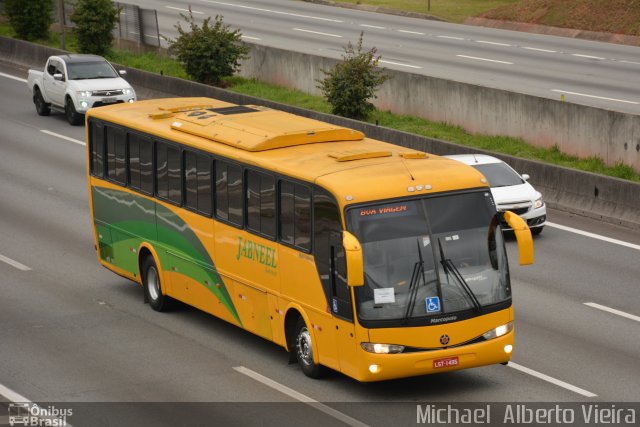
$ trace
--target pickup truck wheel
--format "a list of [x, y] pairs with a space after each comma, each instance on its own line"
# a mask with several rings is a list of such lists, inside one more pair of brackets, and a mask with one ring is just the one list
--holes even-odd
[[74, 126], [82, 124], [82, 114], [78, 113], [75, 108], [73, 103], [70, 98], [65, 98], [65, 112], [67, 119], [70, 124]]
[[43, 97], [38, 87], [34, 87], [33, 100], [38, 115], [43, 116], [48, 116], [50, 113], [50, 109], [49, 105], [45, 102]]

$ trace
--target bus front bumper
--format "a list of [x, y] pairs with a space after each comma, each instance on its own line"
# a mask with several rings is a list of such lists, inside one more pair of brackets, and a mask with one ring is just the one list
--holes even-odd
[[509, 362], [511, 358], [514, 342], [514, 332], [512, 331], [503, 336], [486, 341], [470, 345], [440, 350], [393, 354], [381, 354], [369, 353], [362, 349], [358, 350], [361, 356], [361, 368], [358, 373], [357, 380], [364, 382], [369, 382], [439, 373], [482, 366]]

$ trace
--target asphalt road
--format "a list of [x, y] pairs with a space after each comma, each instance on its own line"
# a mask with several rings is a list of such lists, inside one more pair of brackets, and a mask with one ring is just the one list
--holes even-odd
[[640, 113], [640, 48], [599, 42], [486, 28], [395, 16], [289, 0], [246, 0], [232, 1], [196, 0], [131, 0], [127, 2], [158, 11], [158, 23], [162, 35], [176, 38], [175, 24], [183, 19], [178, 15], [187, 11], [190, 4], [196, 19], [201, 20], [208, 16], [223, 15], [225, 23], [242, 31], [244, 41], [341, 59], [344, 47], [349, 41], [356, 42], [361, 31], [365, 33], [364, 40], [365, 48], [376, 47], [382, 57], [381, 66], [399, 70], [555, 99], [564, 97], [564, 101], [632, 113]]
[[[516, 315], [516, 344], [512, 364], [364, 385], [334, 372], [320, 381], [306, 379], [296, 365], [288, 365], [284, 349], [192, 308], [181, 306], [169, 313], [156, 313], [143, 303], [143, 289], [99, 266], [94, 252], [86, 187], [83, 127], [70, 127], [62, 114], [37, 117], [25, 82], [6, 77], [15, 74], [24, 79], [25, 72], [0, 65], [0, 238], [0, 395], [13, 402], [21, 397], [40, 402], [165, 402], [156, 404], [94, 407], [105, 425], [197, 425], [178, 421], [199, 414], [223, 425], [329, 425], [341, 422], [353, 425], [406, 425], [416, 423], [416, 404], [436, 402], [640, 402], [640, 342], [637, 338], [640, 326], [640, 232], [554, 211], [549, 214], [551, 222], [617, 240], [608, 241], [550, 226], [535, 240], [536, 265], [525, 267], [516, 266], [515, 242], [508, 242]], [[112, 422], [115, 416], [144, 420], [131, 424]], [[216, 402], [201, 406], [177, 405], [172, 402]], [[595, 307], [617, 309], [618, 313]]]

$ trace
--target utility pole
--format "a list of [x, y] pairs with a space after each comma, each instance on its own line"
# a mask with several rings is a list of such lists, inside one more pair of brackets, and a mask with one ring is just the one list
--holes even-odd
[[427, 0], [428, 11], [432, 10], [431, 9], [431, 0]]
[[65, 19], [64, 0], [58, 0], [59, 17], [60, 31], [60, 40], [61, 48], [62, 50], [66, 50], [65, 36]]

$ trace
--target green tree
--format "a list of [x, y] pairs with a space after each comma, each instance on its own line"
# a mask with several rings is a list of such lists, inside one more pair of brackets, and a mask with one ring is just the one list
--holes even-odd
[[5, 0], [5, 13], [18, 38], [26, 40], [31, 40], [44, 39], [48, 38], [49, 28], [53, 21], [53, 0]]
[[217, 15], [211, 23], [211, 17], [206, 18], [200, 28], [195, 21], [191, 10], [188, 15], [180, 14], [189, 25], [190, 32], [183, 29], [179, 21], [175, 27], [179, 33], [179, 37], [175, 39], [167, 39], [171, 48], [189, 76], [199, 82], [212, 85], [219, 85], [223, 77], [230, 76], [240, 69], [240, 61], [248, 57], [249, 48], [242, 42], [240, 30], [231, 30], [229, 26], [223, 23], [223, 16]]
[[119, 10], [111, 0], [79, 0], [75, 6], [74, 11], [70, 18], [76, 25], [74, 31], [78, 40], [78, 48], [81, 53], [87, 53], [99, 55], [104, 55], [110, 50], [113, 40], [113, 30], [118, 19]]
[[371, 112], [375, 110], [375, 106], [367, 100], [376, 97], [375, 92], [389, 77], [377, 66], [381, 57], [376, 55], [378, 49], [374, 47], [367, 51], [363, 51], [363, 33], [361, 33], [358, 42], [355, 48], [350, 41], [344, 49], [343, 61], [331, 69], [322, 71], [325, 75], [325, 79], [317, 80], [319, 89], [332, 107], [332, 113], [337, 115], [360, 120], [366, 119]]

